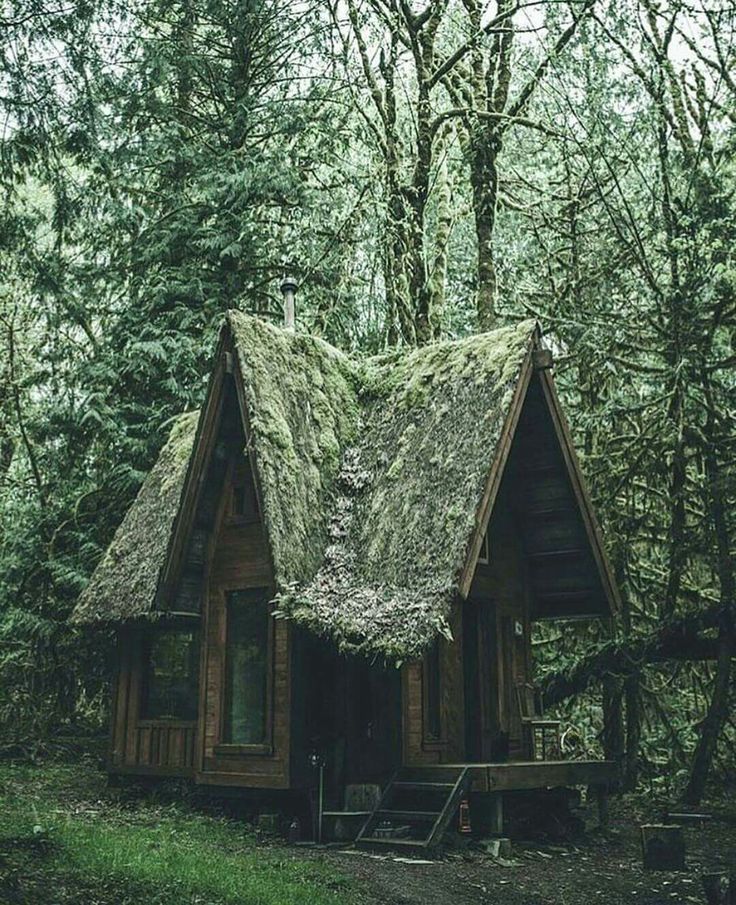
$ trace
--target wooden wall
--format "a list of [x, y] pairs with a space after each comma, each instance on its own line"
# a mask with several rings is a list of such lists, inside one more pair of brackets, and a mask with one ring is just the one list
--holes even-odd
[[111, 772], [165, 775], [192, 776], [196, 767], [197, 733], [197, 721], [173, 720], [144, 720], [140, 718], [142, 666], [141, 659], [142, 647], [140, 630], [129, 629], [120, 632], [118, 638], [118, 668], [113, 690], [110, 748], [108, 768]]
[[[172, 578], [174, 606], [182, 600], [182, 585], [193, 586], [187, 599], [201, 615], [188, 616], [200, 626], [201, 657], [198, 721], [140, 719], [143, 639], [144, 628], [121, 631], [119, 638], [119, 668], [114, 690], [109, 769], [114, 772], [193, 775], [198, 782], [258, 788], [287, 788], [289, 784], [290, 702], [290, 625], [282, 620], [271, 620], [269, 645], [271, 650], [267, 722], [269, 726], [267, 744], [256, 747], [223, 744], [223, 717], [226, 659], [226, 599], [228, 592], [258, 588], [270, 597], [274, 588], [270, 555], [258, 508], [257, 495], [248, 458], [243, 452], [246, 445], [234, 378], [225, 375], [221, 399], [214, 402], [219, 414], [208, 422], [208, 435], [201, 439], [211, 449], [198, 496], [189, 498], [189, 538], [183, 545], [178, 578]], [[247, 488], [246, 512], [233, 513], [233, 487]]]
[[513, 759], [521, 754], [521, 733], [516, 686], [531, 680], [531, 631], [529, 585], [519, 530], [511, 499], [511, 482], [503, 484], [488, 530], [490, 560], [488, 564], [478, 564], [466, 607], [475, 607], [477, 615], [478, 671], [478, 718], [480, 722], [482, 759], [492, 761], [507, 756]]
[[405, 764], [423, 764], [477, 761], [488, 762], [522, 757], [522, 737], [516, 695], [516, 685], [529, 681], [531, 676], [531, 638], [529, 580], [512, 499], [512, 480], [503, 482], [488, 531], [490, 564], [478, 564], [468, 600], [456, 604], [452, 618], [453, 641], [441, 641], [440, 672], [442, 734], [439, 739], [428, 739], [425, 723], [423, 670], [427, 667], [426, 660], [403, 666], [403, 743]]
[[197, 776], [198, 782], [255, 787], [287, 788], [289, 784], [290, 688], [290, 624], [282, 620], [273, 620], [272, 632], [273, 660], [270, 751], [247, 753], [222, 744], [225, 676], [226, 630], [226, 593], [230, 591], [252, 588], [272, 588], [272, 574], [264, 532], [260, 522], [245, 524], [228, 524], [226, 518], [222, 518], [216, 541], [209, 575], [205, 622], [202, 683], [200, 703], [202, 743], [201, 757], [202, 767]]
[[441, 731], [438, 739], [428, 737], [425, 724], [425, 686], [423, 672], [427, 667], [426, 661], [406, 664], [402, 668], [403, 756], [405, 764], [417, 765], [421, 764], [452, 763], [464, 760], [465, 748], [462, 625], [462, 605], [457, 603], [451, 617], [452, 642], [444, 639], [440, 641], [440, 717]]

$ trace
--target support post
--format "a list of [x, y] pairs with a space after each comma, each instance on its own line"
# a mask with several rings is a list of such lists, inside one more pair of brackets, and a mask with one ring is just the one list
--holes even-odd
[[608, 829], [609, 825], [608, 790], [607, 785], [596, 785], [595, 792], [597, 807], [599, 829], [604, 831]]
[[502, 793], [498, 792], [492, 794], [490, 798], [489, 817], [489, 831], [491, 835], [498, 836], [503, 836], [503, 797]]

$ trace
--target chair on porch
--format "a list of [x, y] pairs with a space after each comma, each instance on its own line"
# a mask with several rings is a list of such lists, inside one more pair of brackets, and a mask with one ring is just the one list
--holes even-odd
[[516, 685], [516, 693], [517, 703], [522, 730], [522, 736], [525, 758], [534, 761], [550, 761], [562, 759], [560, 729], [560, 721], [542, 718], [542, 710], [541, 697], [537, 690], [532, 684], [524, 682]]

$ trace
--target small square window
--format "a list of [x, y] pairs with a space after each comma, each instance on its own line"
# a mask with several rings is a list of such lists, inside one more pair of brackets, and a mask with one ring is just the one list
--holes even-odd
[[176, 629], [153, 630], [145, 640], [143, 652], [144, 679], [143, 684], [142, 717], [146, 719], [172, 719], [193, 720], [197, 717], [199, 657], [199, 634], [197, 629]]
[[228, 518], [237, 522], [250, 522], [258, 519], [258, 508], [254, 485], [250, 474], [240, 475], [233, 481], [230, 492], [228, 511]]

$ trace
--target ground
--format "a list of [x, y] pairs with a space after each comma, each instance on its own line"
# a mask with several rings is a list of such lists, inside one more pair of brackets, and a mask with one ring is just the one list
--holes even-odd
[[688, 870], [676, 873], [655, 873], [642, 871], [638, 840], [638, 825], [657, 819], [662, 803], [651, 796], [613, 800], [610, 833], [589, 832], [574, 844], [515, 843], [512, 861], [499, 862], [473, 847], [431, 863], [411, 863], [388, 856], [378, 857], [348, 849], [295, 847], [257, 836], [247, 823], [223, 816], [218, 810], [171, 788], [144, 795], [108, 788], [104, 776], [90, 762], [73, 764], [46, 764], [39, 766], [0, 764], [0, 904], [5, 905], [139, 905], [303, 905], [552, 905], [704, 903], [699, 874], [724, 867], [736, 871], [736, 795], [723, 793], [706, 808], [714, 816], [705, 827], [687, 829]]

